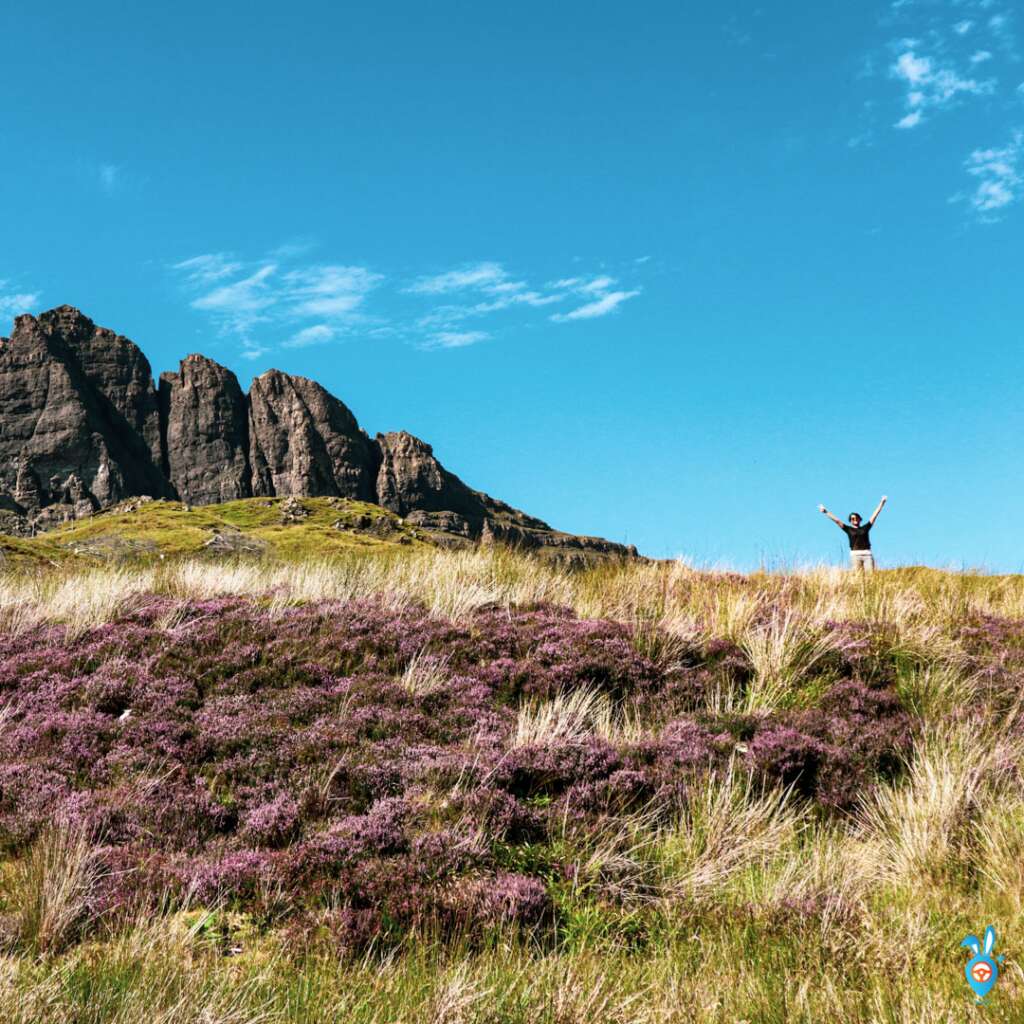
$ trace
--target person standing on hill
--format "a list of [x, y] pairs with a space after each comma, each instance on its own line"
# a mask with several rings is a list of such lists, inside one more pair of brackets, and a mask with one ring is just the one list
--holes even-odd
[[823, 505], [819, 505], [819, 511], [830, 519], [846, 533], [849, 538], [851, 569], [872, 572], [875, 566], [869, 534], [877, 518], [887, 501], [887, 496], [883, 496], [879, 504], [865, 525], [859, 513], [850, 513], [848, 523], [844, 523]]

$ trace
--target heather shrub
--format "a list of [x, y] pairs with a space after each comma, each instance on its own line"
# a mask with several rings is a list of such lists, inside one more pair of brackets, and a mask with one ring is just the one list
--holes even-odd
[[754, 766], [768, 778], [786, 786], [793, 786], [804, 796], [812, 796], [817, 788], [819, 770], [827, 755], [826, 747], [821, 741], [791, 726], [780, 724], [772, 724], [758, 731], [748, 747], [749, 758]]
[[606, 777], [593, 781], [576, 783], [567, 790], [563, 798], [565, 813], [573, 816], [583, 814], [618, 815], [638, 810], [649, 804], [659, 794], [653, 773], [640, 770], [624, 768], [614, 771]]
[[993, 616], [976, 616], [959, 625], [954, 638], [964, 651], [965, 659], [964, 674], [969, 675], [989, 705], [999, 712], [1009, 711], [1016, 706], [1024, 689], [1024, 620], [997, 618]]
[[605, 778], [621, 765], [621, 759], [612, 745], [596, 737], [579, 740], [572, 740], [554, 744], [538, 744], [512, 748], [503, 755], [492, 771], [493, 783], [519, 798], [558, 795], [573, 783], [593, 781]]
[[911, 746], [910, 720], [892, 690], [866, 686], [862, 682], [848, 681], [836, 684], [825, 693], [818, 707], [769, 719], [758, 725], [747, 750], [751, 763], [771, 781], [795, 788], [802, 796], [815, 797], [825, 807], [841, 810], [851, 810], [875, 781], [892, 778], [900, 768]]
[[496, 841], [514, 843], [537, 843], [543, 839], [546, 825], [543, 813], [505, 790], [491, 787], [479, 786], [455, 798], [451, 810], [477, 823], [486, 836]]
[[[0, 693], [7, 717], [0, 733], [0, 846], [21, 857], [57, 813], [98, 851], [88, 902], [106, 923], [162, 901], [225, 905], [331, 935], [333, 944], [353, 949], [395, 940], [415, 928], [544, 927], [553, 921], [550, 881], [598, 858], [608, 822], [638, 818], [648, 830], [666, 828], [736, 767], [749, 769], [763, 785], [790, 787], [820, 813], [849, 812], [873, 784], [899, 778], [915, 729], [892, 684], [902, 672], [892, 636], [879, 622], [835, 621], [823, 625], [828, 641], [809, 661], [786, 663], [801, 702], [751, 713], [721, 705], [722, 687], [742, 694], [759, 671], [739, 644], [746, 632], [779, 621], [779, 610], [750, 596], [714, 606], [715, 631], [701, 631], [699, 614], [682, 634], [662, 631], [650, 615], [630, 624], [604, 619], [582, 620], [568, 608], [538, 602], [523, 608], [485, 605], [450, 622], [412, 601], [259, 602], [236, 596], [189, 599], [141, 593], [110, 621], [91, 629], [37, 626], [0, 639]], [[1020, 624], [990, 618], [965, 623], [957, 633], [971, 671], [1000, 685], [1014, 685], [1024, 661]], [[633, 884], [629, 858], [602, 867], [611, 891]], [[694, 581], [684, 579], [680, 593], [696, 594]]]
[[568, 610], [547, 608], [511, 618], [491, 611], [477, 617], [474, 623], [480, 642], [492, 656], [487, 678], [507, 700], [513, 700], [523, 695], [550, 698], [580, 686], [587, 686], [614, 699], [642, 695], [659, 684], [659, 672], [654, 662], [636, 650], [630, 630], [622, 624], [606, 621], [589, 622], [577, 620]]
[[[569, 1020], [956, 1020], [966, 994], [957, 971], [932, 971], [981, 920], [1011, 925], [1024, 902], [1020, 691], [1024, 676], [1024, 589], [1018, 581], [907, 570], [859, 578], [831, 571], [743, 576], [654, 563], [569, 571], [508, 552], [471, 552], [329, 566], [191, 564], [113, 580], [112, 600], [98, 597], [76, 615], [71, 584], [0, 588], [6, 631], [0, 632], [0, 932], [3, 950], [2, 1020]], [[987, 1013], [1013, 1018], [1012, 961]], [[35, 595], [22, 613], [9, 610], [20, 592]]]
[[202, 904], [213, 905], [220, 902], [237, 903], [256, 901], [266, 889], [277, 881], [282, 872], [281, 855], [271, 852], [252, 850], [240, 850], [227, 853], [194, 859], [182, 867], [180, 881], [181, 888]]
[[836, 678], [848, 678], [859, 679], [874, 685], [884, 685], [894, 683], [898, 670], [898, 637], [894, 625], [877, 622], [840, 621], [826, 623], [829, 639], [829, 647], [819, 662], [819, 670]]
[[241, 824], [243, 837], [256, 845], [274, 848], [284, 846], [297, 835], [300, 825], [300, 807], [288, 793], [280, 793], [265, 802], [250, 807]]
[[518, 874], [504, 872], [488, 878], [465, 879], [455, 888], [450, 897], [452, 910], [457, 922], [465, 926], [518, 924], [529, 927], [535, 926], [552, 913], [552, 905], [544, 884], [536, 878]]

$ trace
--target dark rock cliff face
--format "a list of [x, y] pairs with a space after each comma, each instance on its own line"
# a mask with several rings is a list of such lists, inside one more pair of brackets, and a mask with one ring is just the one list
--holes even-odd
[[246, 398], [232, 372], [201, 355], [189, 355], [180, 365], [178, 373], [164, 372], [160, 379], [160, 412], [164, 440], [163, 469], [181, 500], [193, 504], [211, 504], [252, 496], [249, 460], [248, 411]]
[[486, 508], [480, 496], [469, 488], [457, 477], [445, 470], [434, 456], [430, 445], [404, 431], [377, 435], [376, 443], [380, 454], [380, 466], [377, 474], [376, 489], [379, 504], [403, 516], [415, 510], [427, 512], [453, 512], [480, 526], [486, 515]]
[[253, 496], [327, 496], [376, 502], [451, 543], [477, 541], [633, 556], [636, 550], [606, 541], [560, 533], [545, 523], [473, 489], [443, 467], [428, 444], [404, 432], [381, 434], [371, 442], [346, 406], [317, 383], [272, 369], [253, 380], [249, 395], [243, 394], [234, 373], [201, 355], [188, 355], [176, 373], [162, 373], [157, 393], [147, 359], [133, 342], [95, 324], [73, 307], [62, 306], [37, 317], [19, 316], [9, 339], [0, 337], [0, 513], [11, 520], [34, 515], [39, 523], [61, 522], [138, 495], [177, 498], [192, 504], [209, 504]]
[[40, 315], [38, 323], [44, 332], [61, 338], [75, 354], [79, 365], [89, 381], [106, 397], [128, 425], [142, 437], [155, 464], [160, 465], [161, 447], [157, 394], [154, 388], [150, 364], [140, 349], [130, 340], [94, 323], [73, 307], [63, 306]]
[[130, 341], [98, 328], [75, 309], [64, 306], [38, 317], [18, 316], [10, 339], [0, 339], [0, 492], [11, 494], [27, 510], [71, 499], [70, 489], [79, 488], [80, 498], [102, 506], [139, 492], [166, 497], [172, 492], [154, 457], [160, 446], [156, 395], [145, 356]]
[[318, 384], [305, 378], [290, 376], [277, 370], [270, 370], [252, 381], [249, 397], [250, 410], [249, 423], [254, 496], [336, 496], [376, 502], [374, 484], [376, 457], [368, 439], [347, 407]]

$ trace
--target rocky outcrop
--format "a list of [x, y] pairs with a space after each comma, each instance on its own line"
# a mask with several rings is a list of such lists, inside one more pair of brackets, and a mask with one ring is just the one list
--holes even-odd
[[559, 533], [543, 522], [471, 488], [441, 465], [429, 444], [405, 432], [381, 434], [371, 441], [346, 406], [314, 381], [271, 370], [254, 379], [248, 396], [243, 393], [233, 372], [201, 355], [189, 355], [174, 373], [161, 374], [159, 392], [154, 387], [149, 363], [134, 342], [96, 325], [75, 308], [63, 306], [38, 316], [18, 316], [11, 337], [0, 341], [0, 530], [7, 522], [27, 531], [84, 516], [133, 496], [170, 497], [196, 506], [248, 497], [328, 497], [378, 503], [445, 543], [498, 542], [525, 547], [619, 555], [636, 554], [634, 550], [602, 540]]
[[414, 527], [419, 527], [433, 531], [438, 531], [458, 537], [472, 539], [482, 532], [481, 524], [474, 524], [459, 514], [447, 511], [434, 511], [414, 510], [405, 516], [405, 523]]
[[376, 501], [374, 482], [376, 459], [368, 439], [347, 407], [318, 384], [308, 379], [271, 370], [253, 380], [249, 396], [250, 457], [252, 469], [252, 489], [255, 496], [277, 496], [292, 495], [345, 497], [368, 501]]
[[28, 532], [28, 525], [25, 508], [15, 501], [11, 496], [0, 494], [0, 533], [12, 535], [21, 535]]
[[380, 458], [376, 481], [376, 493], [379, 504], [403, 516], [414, 510], [429, 512], [453, 512], [480, 528], [487, 511], [480, 495], [470, 489], [457, 477], [447, 471], [434, 456], [430, 445], [404, 431], [377, 435], [376, 443]]
[[471, 489], [437, 460], [430, 445], [404, 431], [378, 435], [376, 442], [381, 456], [376, 486], [379, 504], [405, 517], [408, 524], [441, 534], [453, 540], [468, 540], [534, 550], [547, 547], [571, 555], [597, 554], [637, 557], [636, 549], [597, 538], [579, 536], [555, 531], [546, 523], [485, 494]]
[[27, 510], [62, 502], [75, 477], [81, 499], [101, 507], [133, 494], [169, 495], [170, 488], [153, 455], [160, 445], [156, 397], [146, 358], [130, 341], [97, 327], [76, 310], [65, 306], [38, 317], [18, 316], [10, 339], [0, 339], [0, 493], [10, 494]]
[[141, 436], [155, 464], [160, 465], [161, 447], [157, 394], [154, 388], [151, 367], [143, 352], [130, 340], [106, 328], [98, 327], [88, 318], [72, 307], [65, 305], [40, 315], [38, 321], [43, 331], [60, 337], [74, 353], [86, 377], [106, 398], [128, 426]]
[[252, 495], [249, 453], [248, 407], [246, 399], [233, 372], [203, 356], [192, 354], [181, 362], [178, 373], [164, 372], [160, 378], [160, 418], [164, 441], [163, 469], [181, 500], [190, 504], [212, 504], [248, 497]]

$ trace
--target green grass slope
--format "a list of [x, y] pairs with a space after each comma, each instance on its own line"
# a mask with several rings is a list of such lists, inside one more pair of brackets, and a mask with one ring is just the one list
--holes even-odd
[[[275, 558], [326, 557], [355, 549], [423, 543], [423, 532], [406, 526], [395, 514], [373, 504], [334, 498], [255, 498], [193, 508], [174, 501], [127, 502], [87, 519], [75, 521], [30, 538], [0, 534], [0, 560], [11, 566], [74, 562], [85, 564], [115, 561], [146, 561], [203, 554], [260, 555]], [[287, 515], [288, 509], [302, 510], [298, 518]]]

